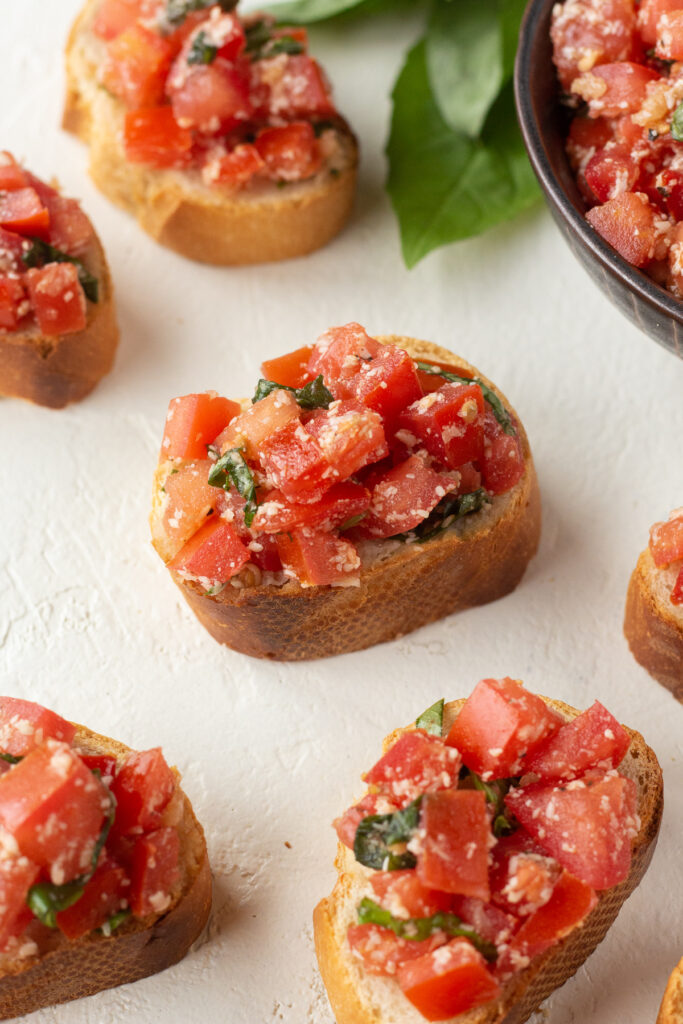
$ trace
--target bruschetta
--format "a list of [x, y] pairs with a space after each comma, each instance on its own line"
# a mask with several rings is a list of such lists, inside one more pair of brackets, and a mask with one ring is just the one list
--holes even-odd
[[9, 153], [0, 153], [0, 395], [20, 397], [56, 409], [85, 397], [112, 367], [118, 339], [111, 280], [104, 252], [91, 223], [76, 200], [64, 196], [19, 165]]
[[365, 774], [368, 794], [334, 823], [340, 840], [335, 890], [313, 912], [317, 956], [337, 1024], [369, 1024], [379, 1020], [416, 1024], [425, 1020], [469, 1024], [523, 1024], [549, 994], [571, 976], [604, 937], [625, 899], [639, 883], [654, 852], [662, 810], [662, 774], [655, 755], [638, 733], [623, 728], [598, 701], [583, 714], [559, 702], [531, 695], [519, 682], [509, 679], [481, 681], [467, 700], [435, 704], [409, 728], [395, 731], [385, 740], [383, 757]]
[[358, 151], [355, 137], [333, 104], [329, 82], [319, 64], [308, 54], [306, 29], [277, 27], [273, 18], [263, 15], [237, 16], [230, 0], [87, 0], [67, 43], [67, 88], [63, 126], [81, 137], [90, 147], [90, 172], [96, 184], [109, 198], [131, 212], [154, 239], [187, 257], [210, 264], [251, 264], [300, 256], [322, 246], [341, 230], [350, 215], [355, 186]]
[[653, 677], [673, 692], [679, 700], [683, 700], [683, 508], [673, 511], [667, 522], [658, 522], [651, 528], [649, 546], [641, 553], [629, 583], [625, 611], [624, 632], [634, 657]]
[[667, 985], [657, 1019], [656, 1024], [683, 1024], [683, 960], [681, 960], [672, 972]]
[[184, 956], [205, 925], [211, 905], [211, 877], [203, 832], [181, 787], [178, 772], [168, 766], [159, 748], [138, 753], [27, 700], [1, 697], [0, 708], [0, 1019], [15, 1018], [38, 1008], [67, 1001], [148, 976], [174, 964]]
[[515, 589], [536, 549], [540, 530], [540, 497], [525, 430], [505, 397], [469, 363], [430, 343], [392, 336], [371, 338], [360, 325], [352, 323], [326, 331], [314, 345], [264, 363], [253, 400], [238, 403], [209, 392], [171, 400], [155, 479], [151, 523], [153, 543], [197, 617], [218, 641], [252, 656], [289, 660], [309, 659], [357, 650], [406, 633], [454, 611], [497, 599]]

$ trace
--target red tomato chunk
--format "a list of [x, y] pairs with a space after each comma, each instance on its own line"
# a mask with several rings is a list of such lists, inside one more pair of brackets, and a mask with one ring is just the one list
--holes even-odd
[[483, 957], [466, 939], [456, 938], [446, 945], [420, 958], [406, 963], [398, 969], [397, 980], [406, 997], [428, 1021], [445, 1020], [485, 1003], [497, 997], [500, 991], [498, 984], [489, 971]]
[[38, 866], [12, 847], [11, 843], [3, 846], [3, 854], [0, 858], [0, 951], [5, 948], [9, 939], [23, 930], [27, 923], [26, 916], [26, 895], [30, 886], [36, 882], [40, 870]]
[[476, 791], [447, 789], [440, 792], [426, 794], [423, 798], [420, 815], [421, 845], [417, 860], [417, 873], [420, 881], [425, 887], [478, 898], [488, 903], [490, 895], [488, 876], [488, 844], [490, 829], [484, 794]]
[[445, 936], [435, 935], [424, 941], [413, 941], [397, 936], [389, 929], [373, 924], [350, 925], [347, 934], [347, 938], [354, 956], [361, 960], [366, 971], [371, 974], [393, 976], [401, 965], [424, 956], [445, 943]]
[[683, 558], [683, 510], [676, 510], [667, 521], [654, 524], [650, 531], [650, 549], [655, 563], [659, 568]]
[[261, 367], [261, 371], [263, 378], [274, 381], [282, 385], [295, 388], [299, 388], [315, 378], [308, 369], [308, 365], [314, 346], [305, 346], [283, 356], [264, 361]]
[[264, 129], [256, 138], [255, 147], [270, 176], [276, 180], [287, 181], [303, 180], [316, 174], [321, 167], [322, 159], [313, 128], [309, 122], [296, 122], [288, 125]]
[[129, 834], [156, 829], [161, 823], [161, 812], [166, 808], [175, 789], [175, 778], [164, 758], [160, 748], [154, 748], [145, 752], [134, 752], [129, 754], [117, 772], [111, 788], [117, 802], [117, 810], [115, 822], [115, 831], [119, 834]]
[[30, 310], [30, 304], [27, 300], [26, 290], [21, 280], [13, 277], [0, 276], [0, 329], [13, 331], [17, 328], [21, 320]]
[[166, 420], [161, 450], [162, 458], [206, 459], [208, 446], [240, 412], [240, 407], [237, 403], [221, 397], [213, 391], [176, 398], [170, 402]]
[[86, 328], [87, 320], [86, 299], [78, 277], [78, 271], [75, 265], [70, 263], [50, 263], [39, 269], [31, 269], [27, 272], [26, 277], [30, 298], [40, 331], [47, 336], [55, 336], [78, 332]]
[[278, 551], [286, 574], [297, 579], [303, 586], [324, 585], [354, 585], [359, 579], [360, 560], [354, 546], [350, 543], [329, 533], [307, 527], [302, 527], [277, 536]]
[[378, 903], [392, 912], [395, 916], [415, 918], [431, 916], [439, 912], [449, 912], [452, 906], [452, 896], [438, 890], [425, 888], [419, 880], [414, 870], [399, 870], [397, 871], [375, 871], [369, 880]]
[[150, 914], [160, 915], [170, 906], [172, 890], [180, 876], [178, 864], [180, 844], [177, 829], [166, 827], [152, 832], [135, 841], [133, 851], [131, 869], [130, 906], [134, 916], [143, 917]]
[[178, 125], [170, 107], [162, 106], [128, 112], [125, 117], [123, 138], [126, 157], [130, 162], [147, 164], [155, 168], [186, 167], [190, 165], [192, 158], [193, 137], [189, 130]]
[[407, 431], [421, 441], [429, 452], [449, 467], [456, 469], [465, 463], [481, 459], [484, 447], [484, 399], [480, 386], [447, 383], [408, 407], [399, 417], [398, 424], [399, 428]]
[[173, 54], [172, 45], [160, 35], [136, 22], [108, 43], [106, 62], [102, 68], [101, 81], [105, 88], [120, 99], [132, 110], [156, 106], [163, 99], [165, 81]]
[[250, 555], [249, 551], [242, 542], [234, 526], [223, 518], [213, 517], [198, 530], [168, 564], [169, 569], [177, 572], [184, 578], [196, 579], [211, 586], [226, 582], [234, 576], [249, 561]]
[[571, 780], [594, 768], [610, 769], [618, 767], [629, 747], [630, 739], [626, 731], [600, 702], [596, 702], [571, 722], [565, 724], [530, 757], [526, 766], [526, 770], [537, 775], [543, 780]]
[[384, 473], [372, 488], [372, 499], [367, 518], [363, 522], [363, 531], [372, 537], [383, 538], [410, 531], [421, 523], [448, 493], [458, 489], [458, 479], [432, 470], [418, 455], [413, 455], [403, 462]]
[[33, 702], [10, 697], [0, 697], [0, 751], [21, 758], [48, 738], [71, 743], [76, 732], [76, 727], [55, 713]]
[[129, 886], [124, 869], [109, 857], [105, 857], [88, 883], [80, 899], [70, 907], [56, 915], [57, 928], [71, 941], [75, 940], [102, 926], [113, 915], [122, 909], [126, 899]]
[[31, 187], [26, 187], [7, 192], [0, 192], [0, 226], [4, 228], [21, 234], [38, 236], [44, 239], [48, 239], [50, 222], [49, 211], [40, 199], [35, 189]]
[[256, 531], [271, 534], [285, 533], [299, 526], [306, 526], [329, 530], [342, 525], [349, 520], [365, 512], [370, 505], [370, 493], [364, 486], [348, 481], [333, 485], [318, 502], [311, 504], [299, 504], [291, 502], [280, 492], [276, 490], [270, 491], [260, 503], [253, 525]]
[[430, 735], [416, 729], [401, 736], [365, 776], [365, 781], [370, 785], [376, 786], [400, 806], [405, 806], [422, 793], [451, 788], [457, 783], [461, 763], [459, 751], [445, 746], [440, 737]]

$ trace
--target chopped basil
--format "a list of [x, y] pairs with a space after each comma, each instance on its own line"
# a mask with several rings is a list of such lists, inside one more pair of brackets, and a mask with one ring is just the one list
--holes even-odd
[[250, 527], [257, 509], [256, 491], [253, 476], [240, 449], [236, 448], [226, 451], [213, 465], [209, 473], [208, 480], [209, 484], [216, 487], [221, 487], [227, 491], [234, 485], [239, 494], [246, 500], [244, 511], [246, 527]]
[[246, 52], [252, 55], [253, 60], [259, 58], [261, 49], [268, 43], [272, 37], [272, 30], [271, 25], [268, 21], [261, 19], [245, 27], [246, 47]]
[[492, 389], [477, 377], [471, 379], [451, 373], [431, 364], [418, 361], [415, 363], [419, 369], [426, 373], [439, 376], [452, 383], [471, 384], [477, 384], [481, 389], [485, 400], [491, 407], [493, 413], [505, 433], [511, 436], [516, 436], [516, 431], [509, 414], [505, 409], [501, 401]]
[[215, 59], [218, 52], [218, 47], [208, 42], [206, 32], [200, 31], [195, 38], [187, 58], [187, 63], [191, 65], [207, 65], [212, 63]]
[[358, 909], [358, 923], [363, 924], [375, 924], [389, 929], [399, 937], [411, 941], [423, 941], [438, 932], [444, 932], [450, 937], [465, 937], [488, 961], [495, 961], [498, 955], [495, 945], [481, 936], [473, 927], [465, 923], [455, 914], [444, 912], [437, 913], [429, 917], [404, 919], [395, 917], [374, 901], [366, 897], [362, 899]]
[[389, 847], [408, 842], [418, 828], [420, 807], [422, 798], [418, 798], [403, 809], [391, 814], [369, 816], [361, 820], [356, 831], [354, 842], [354, 854], [357, 861], [365, 866], [380, 870], [398, 870], [414, 867], [417, 859], [410, 851], [394, 852]]
[[174, 26], [182, 23], [189, 14], [193, 12], [202, 10], [216, 5], [220, 6], [222, 10], [227, 12], [231, 10], [235, 7], [237, 0], [167, 0], [165, 12], [165, 19], [169, 24]]
[[469, 775], [474, 788], [484, 793], [487, 802], [493, 805], [493, 821], [492, 825], [494, 834], [497, 838], [514, 832], [515, 826], [508, 817], [504, 799], [510, 788], [518, 783], [518, 778], [501, 779], [486, 783], [478, 774], [470, 770]]
[[285, 390], [293, 393], [298, 404], [304, 409], [310, 410], [320, 408], [328, 408], [335, 398], [325, 385], [321, 374], [312, 381], [301, 388], [297, 389], [261, 378], [258, 383], [252, 402], [254, 404], [263, 399], [276, 390]]
[[98, 860], [114, 820], [116, 809], [116, 799], [110, 791], [110, 808], [93, 850], [90, 869], [70, 882], [61, 885], [45, 882], [36, 884], [30, 887], [27, 897], [27, 903], [34, 915], [45, 925], [50, 928], [56, 928], [56, 915], [76, 903], [82, 896], [86, 886], [95, 872]]
[[417, 718], [415, 723], [416, 727], [434, 735], [441, 736], [443, 729], [444, 705], [444, 699], [442, 698], [426, 710]]
[[671, 126], [671, 137], [677, 141], [683, 141], [683, 101], [675, 109], [672, 117]]
[[348, 530], [357, 525], [367, 516], [367, 511], [351, 517], [339, 526], [339, 531], [342, 532]]
[[31, 237], [31, 248], [26, 252], [22, 254], [22, 260], [30, 268], [43, 266], [53, 262], [68, 262], [74, 264], [77, 268], [79, 281], [87, 298], [94, 303], [98, 303], [99, 293], [98, 279], [88, 271], [81, 260], [71, 256], [36, 237]]
[[261, 55], [263, 58], [275, 56], [279, 54], [297, 55], [304, 52], [304, 48], [302, 44], [290, 36], [282, 36], [271, 40], [264, 45]]
[[463, 495], [448, 495], [443, 498], [426, 519], [411, 531], [403, 534], [395, 535], [393, 539], [411, 542], [424, 543], [452, 525], [454, 521], [467, 515], [481, 510], [487, 504], [491, 504], [491, 498], [485, 489], [481, 488]]
[[125, 921], [131, 916], [131, 910], [126, 908], [111, 916], [98, 930], [103, 935], [108, 936], [120, 926]]
[[0, 753], [0, 759], [1, 759], [11, 764], [17, 764], [23, 759], [22, 756], [17, 756], [7, 753]]

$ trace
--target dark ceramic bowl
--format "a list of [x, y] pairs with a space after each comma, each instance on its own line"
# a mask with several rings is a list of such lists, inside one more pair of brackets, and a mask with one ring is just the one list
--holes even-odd
[[553, 216], [572, 251], [600, 288], [625, 316], [656, 341], [683, 358], [683, 303], [641, 271], [628, 263], [598, 235], [585, 219], [586, 206], [576, 185], [564, 148], [569, 120], [567, 112], [559, 103], [559, 86], [552, 61], [552, 46], [549, 33], [552, 8], [558, 0], [529, 0], [521, 28], [515, 71], [515, 92], [518, 116], [528, 154]]

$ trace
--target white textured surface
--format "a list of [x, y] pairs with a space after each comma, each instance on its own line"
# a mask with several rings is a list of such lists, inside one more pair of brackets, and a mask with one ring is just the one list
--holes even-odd
[[[91, 186], [84, 147], [58, 129], [62, 87], [61, 47], [79, 0], [2, 2], [0, 141], [43, 177], [58, 173], [67, 194], [81, 197], [107, 248], [117, 289], [122, 339], [115, 370], [83, 404], [57, 413], [9, 400], [0, 401], [0, 691], [35, 699], [141, 749], [159, 743], [185, 775], [186, 788], [206, 829], [216, 881], [214, 914], [207, 938], [180, 966], [143, 982], [34, 1015], [45, 1024], [113, 1024], [117, 1022], [332, 1024], [315, 968], [310, 924], [313, 904], [332, 887], [335, 840], [328, 823], [360, 790], [359, 773], [373, 762], [382, 736], [442, 696], [465, 696], [482, 675], [518, 675], [532, 688], [582, 707], [598, 696], [622, 720], [641, 729], [660, 756], [667, 782], [666, 817], [653, 867], [599, 950], [538, 1017], [556, 1024], [640, 1024], [653, 1020], [669, 971], [683, 951], [683, 862], [679, 854], [683, 812], [681, 777], [683, 709], [632, 661], [620, 631], [627, 579], [652, 522], [683, 502], [683, 364], [630, 327], [579, 269], [542, 207], [485, 237], [437, 252], [409, 274], [400, 261], [395, 223], [382, 188], [388, 96], [399, 56], [411, 41], [410, 25], [381, 21], [313, 34], [314, 43], [336, 82], [339, 105], [358, 130], [364, 154], [360, 194], [351, 228], [321, 254], [286, 264], [242, 270], [205, 269], [157, 247]], [[262, 358], [308, 343], [326, 326], [356, 318], [372, 331], [422, 336], [460, 352], [501, 385], [527, 423], [543, 493], [545, 522], [541, 549], [516, 594], [373, 650], [318, 663], [283, 665], [255, 662], [217, 646], [193, 619], [149, 544], [146, 521], [150, 486], [168, 398], [212, 387], [230, 396], [250, 393]]]

